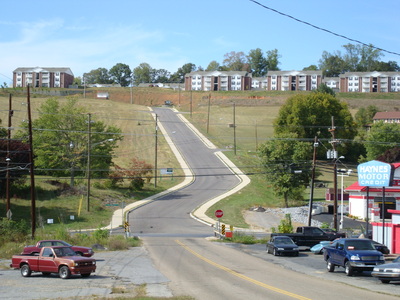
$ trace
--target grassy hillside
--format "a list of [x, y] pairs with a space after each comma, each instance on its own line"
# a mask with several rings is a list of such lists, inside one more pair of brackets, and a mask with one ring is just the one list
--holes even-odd
[[[283, 200], [275, 198], [265, 181], [255, 152], [258, 146], [271, 136], [273, 132], [272, 123], [278, 112], [280, 107], [293, 92], [238, 91], [232, 92], [194, 92], [175, 91], [158, 88], [102, 88], [100, 89], [87, 89], [85, 95], [78, 95], [79, 103], [92, 113], [92, 119], [115, 125], [121, 128], [124, 136], [115, 155], [114, 162], [123, 167], [127, 166], [131, 158], [136, 157], [154, 165], [155, 157], [155, 127], [154, 120], [148, 110], [148, 106], [161, 105], [167, 100], [172, 101], [175, 107], [185, 114], [187, 118], [215, 144], [225, 151], [226, 155], [240, 168], [246, 172], [251, 172], [252, 183], [239, 193], [223, 200], [210, 210], [209, 215], [213, 217], [213, 211], [217, 208], [225, 210], [226, 221], [236, 226], [246, 227], [240, 211], [258, 205], [272, 207], [281, 205]], [[63, 191], [49, 183], [49, 178], [37, 178], [37, 206], [42, 225], [47, 226], [44, 221], [50, 218], [54, 219], [56, 224], [66, 224], [71, 228], [80, 228], [95, 227], [107, 224], [112, 211], [117, 208], [104, 205], [110, 201], [130, 203], [178, 183], [181, 176], [159, 178], [156, 189], [153, 182], [145, 186], [144, 191], [132, 193], [126, 189], [112, 190], [101, 188], [101, 181], [92, 180], [91, 199], [95, 214], [82, 209], [80, 216], [73, 221], [68, 218], [71, 214], [77, 215], [80, 201], [85, 196], [86, 184], [84, 179], [78, 180], [78, 189], [73, 191]], [[353, 93], [336, 95], [348, 104], [353, 114], [362, 106], [375, 105], [382, 110], [397, 110], [400, 106], [400, 93], [378, 94]], [[29, 219], [29, 190], [26, 186], [16, 192], [12, 199], [13, 219]], [[158, 168], [174, 167], [174, 175], [182, 175], [177, 162], [163, 138], [159, 137], [157, 154]], [[14, 115], [12, 121], [16, 131], [23, 120], [27, 120], [26, 107], [26, 95], [10, 90], [14, 93], [13, 100]], [[49, 97], [36, 93], [42, 90], [34, 90], [31, 98], [33, 118], [37, 117], [40, 104]], [[0, 117], [3, 127], [7, 121], [8, 97], [7, 90], [0, 94]], [[329, 173], [324, 173], [319, 180], [332, 187], [333, 175]], [[96, 100], [97, 91], [109, 91], [110, 100]], [[325, 189], [316, 189], [315, 200], [323, 200]], [[357, 179], [345, 177], [344, 181], [347, 186]], [[5, 212], [5, 201], [0, 201], [0, 211]], [[60, 180], [67, 184], [70, 178], [64, 178]], [[60, 101], [66, 101], [66, 97], [56, 97]], [[308, 190], [304, 199], [308, 200]], [[233, 150], [236, 145], [236, 156]]]

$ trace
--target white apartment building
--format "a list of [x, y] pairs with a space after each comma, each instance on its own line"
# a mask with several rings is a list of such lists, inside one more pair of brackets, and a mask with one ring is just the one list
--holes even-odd
[[267, 76], [267, 90], [292, 91], [311, 91], [317, 89], [322, 82], [322, 71], [268, 71]]
[[251, 73], [244, 71], [195, 71], [185, 75], [185, 90], [206, 91], [220, 91], [243, 90], [249, 90], [251, 87]]
[[365, 93], [374, 92], [400, 92], [400, 72], [380, 72], [374, 71], [372, 72], [347, 72], [339, 76], [340, 80], [340, 92], [367, 92]]
[[37, 88], [41, 87], [52, 88], [67, 88], [72, 85], [74, 80], [74, 76], [70, 68], [60, 68], [52, 67], [48, 68], [36, 67], [33, 68], [29, 67], [21, 67], [13, 70], [13, 87], [24, 87], [29, 86]]

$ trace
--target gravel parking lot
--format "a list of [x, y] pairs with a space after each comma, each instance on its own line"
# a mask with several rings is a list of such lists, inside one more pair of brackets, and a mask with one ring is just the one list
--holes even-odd
[[60, 279], [56, 273], [49, 276], [44, 276], [40, 273], [33, 273], [31, 277], [22, 277], [19, 270], [5, 269], [10, 263], [9, 259], [0, 261], [0, 283], [0, 299], [59, 299], [64, 298], [87, 299], [92, 295], [103, 296], [109, 298], [114, 296], [131, 294], [134, 295], [139, 293], [155, 297], [168, 297], [173, 296], [167, 286], [168, 280], [159, 271], [155, 269], [144, 247], [139, 247], [124, 251], [100, 252], [95, 254], [94, 258], [97, 260], [97, 268], [96, 273], [87, 278], [83, 278], [79, 276], [74, 276], [70, 279], [64, 280]]

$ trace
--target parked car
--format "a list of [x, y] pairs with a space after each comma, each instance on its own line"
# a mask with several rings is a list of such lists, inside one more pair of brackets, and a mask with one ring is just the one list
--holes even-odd
[[90, 257], [94, 255], [94, 250], [93, 252], [92, 248], [79, 246], [73, 246], [68, 243], [64, 241], [58, 240], [41, 240], [36, 243], [36, 245], [32, 245], [24, 247], [23, 251], [21, 254], [25, 255], [26, 254], [32, 255], [35, 254], [39, 254], [41, 249], [42, 248], [46, 246], [62, 246], [71, 247], [73, 251], [75, 251], [76, 254], [80, 256]]
[[371, 274], [372, 276], [377, 278], [383, 283], [388, 283], [391, 281], [400, 281], [400, 257], [398, 257], [395, 259], [390, 263], [383, 264], [379, 266], [374, 267], [372, 272]]
[[299, 254], [299, 247], [294, 243], [292, 239], [286, 236], [272, 236], [270, 240], [266, 245], [266, 248], [267, 252], [276, 256], [279, 255], [289, 255], [298, 256]]
[[72, 247], [58, 246], [52, 247], [42, 247], [39, 255], [33, 255], [29, 254], [21, 255], [13, 255], [10, 267], [16, 269], [20, 269], [21, 274], [23, 277], [27, 277], [31, 276], [32, 272], [40, 272], [44, 275], [48, 275], [51, 273], [58, 273], [60, 278], [65, 279], [69, 278], [73, 275], [80, 275], [83, 277], [89, 277], [91, 273], [95, 272], [96, 268], [96, 259], [78, 256], [77, 257], [75, 251], [70, 248]]
[[326, 246], [331, 244], [333, 242], [329, 241], [322, 241], [318, 244], [317, 244], [310, 248], [310, 251], [315, 254], [323, 254], [325, 247]]
[[377, 242], [376, 241], [372, 241], [373, 244], [375, 248], [383, 254], [389, 254], [390, 252], [389, 248], [385, 245]]

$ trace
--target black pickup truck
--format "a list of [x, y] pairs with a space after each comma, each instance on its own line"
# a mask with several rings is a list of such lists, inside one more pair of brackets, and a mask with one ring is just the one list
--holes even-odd
[[342, 238], [346, 237], [346, 233], [326, 232], [321, 229], [317, 227], [309, 226], [301, 226], [296, 228], [296, 233], [272, 233], [271, 236], [287, 236], [291, 238], [298, 246], [304, 246], [311, 247], [317, 244], [322, 241], [332, 241], [338, 238]]

